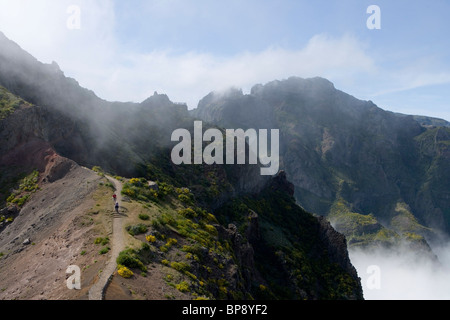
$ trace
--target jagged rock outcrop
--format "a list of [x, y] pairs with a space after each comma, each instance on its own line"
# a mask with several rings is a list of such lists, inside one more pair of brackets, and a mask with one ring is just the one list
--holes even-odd
[[329, 257], [332, 262], [336, 263], [349, 273], [354, 279], [359, 279], [357, 272], [355, 268], [351, 263], [348, 252], [347, 243], [345, 236], [334, 229], [326, 218], [322, 216], [317, 218], [319, 222], [319, 232], [320, 238], [324, 243], [326, 247]]
[[289, 196], [294, 196], [295, 187], [294, 186], [290, 181], [288, 181], [286, 173], [284, 170], [281, 170], [272, 180], [270, 184], [271, 184], [271, 188], [276, 191], [286, 192]]
[[[294, 191], [293, 185], [288, 181], [285, 172], [281, 172], [272, 178], [265, 188], [256, 194], [246, 195], [232, 199], [217, 210], [216, 213], [221, 221], [232, 221], [227, 229], [218, 227], [220, 238], [231, 240], [238, 265], [242, 267], [241, 273], [246, 282], [258, 283], [269, 288], [266, 292], [283, 299], [363, 299], [360, 280], [355, 269], [349, 259], [345, 237], [337, 232], [328, 222], [317, 218], [296, 205], [293, 197]], [[327, 274], [326, 278], [342, 279], [346, 281], [327, 282], [322, 278], [322, 274]], [[252, 291], [256, 296], [262, 292]]]
[[229, 273], [229, 278], [234, 280], [233, 287], [238, 287], [237, 283], [241, 282], [245, 283], [246, 290], [250, 291], [252, 282], [258, 278], [258, 272], [255, 267], [254, 256], [254, 251], [252, 245], [237, 231], [237, 227], [233, 224], [229, 224], [227, 229], [220, 225], [215, 226], [218, 231], [220, 240], [225, 241], [229, 241], [232, 245], [232, 249], [235, 256], [238, 269], [234, 269], [234, 272]]

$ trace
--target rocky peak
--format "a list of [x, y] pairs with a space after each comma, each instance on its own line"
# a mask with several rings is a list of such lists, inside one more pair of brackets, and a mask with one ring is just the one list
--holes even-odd
[[287, 178], [285, 170], [281, 170], [271, 181], [271, 188], [276, 191], [280, 191], [285, 192], [291, 196], [294, 196], [294, 186]]
[[156, 107], [156, 106], [160, 107], [164, 107], [169, 106], [173, 104], [172, 102], [166, 94], [159, 94], [155, 90], [154, 94], [142, 102], [141, 105], [145, 106]]
[[347, 242], [345, 236], [335, 230], [327, 219], [321, 216], [322, 217], [318, 217], [319, 225], [319, 235], [321, 239], [326, 246], [330, 260], [335, 263], [336, 263], [349, 273], [354, 279], [359, 279], [355, 268], [351, 263], [348, 253], [347, 246]]
[[328, 80], [324, 78], [318, 77], [310, 78], [290, 77], [285, 80], [278, 80], [272, 81], [264, 85], [260, 84], [253, 86], [251, 90], [251, 94], [259, 96], [265, 95], [270, 92], [271, 95], [275, 91], [280, 91], [287, 92], [300, 93], [309, 95], [312, 93], [324, 92], [328, 92], [337, 91], [333, 83]]
[[253, 282], [257, 281], [261, 282], [264, 281], [258, 271], [255, 265], [255, 254], [253, 244], [260, 239], [260, 231], [258, 221], [258, 216], [255, 212], [250, 210], [248, 217], [249, 223], [245, 233], [245, 237], [241, 234], [239, 232], [235, 224], [229, 224], [227, 229], [220, 225], [214, 225], [218, 231], [219, 239], [231, 242], [234, 255], [238, 264], [240, 267], [245, 285], [248, 291], [250, 289]]

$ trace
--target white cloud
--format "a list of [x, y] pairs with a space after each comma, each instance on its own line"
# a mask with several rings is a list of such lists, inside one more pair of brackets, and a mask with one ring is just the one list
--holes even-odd
[[[295, 51], [277, 47], [272, 47], [260, 52], [242, 52], [233, 56], [224, 57], [202, 52], [175, 53], [165, 50], [157, 50], [147, 53], [133, 53], [132, 48], [122, 48], [115, 34], [115, 23], [114, 2], [110, 0], [65, 0], [61, 1], [49, 0], [0, 0], [0, 30], [41, 61], [48, 63], [55, 60], [67, 76], [75, 77], [81, 85], [95, 91], [100, 97], [110, 100], [141, 102], [155, 91], [167, 93], [172, 100], [188, 103], [191, 108], [195, 107], [199, 100], [211, 91], [218, 90], [228, 86], [237, 86], [247, 90], [254, 84], [295, 76], [322, 76], [331, 79], [345, 79], [352, 75], [368, 72], [374, 68], [373, 60], [366, 54], [362, 45], [354, 38], [347, 36], [332, 38], [322, 35], [313, 36], [303, 49]], [[69, 30], [66, 26], [68, 17], [67, 8], [73, 4], [79, 6], [81, 11], [81, 30]]]
[[[116, 53], [116, 44], [113, 32], [114, 26], [114, 5], [112, 0], [4, 0], [0, 0], [0, 30], [10, 39], [16, 42], [25, 50], [34, 56], [40, 61], [46, 63], [57, 62], [66, 74], [75, 78], [83, 84], [92, 84], [89, 79], [100, 80], [110, 76], [104, 72], [108, 71], [107, 66], [114, 62]], [[67, 22], [71, 17], [72, 13], [67, 10], [72, 5], [78, 6], [80, 10], [80, 29], [72, 30], [67, 27]], [[96, 86], [88, 89], [96, 90]]]
[[180, 54], [176, 54], [166, 51], [156, 51], [146, 54], [128, 54], [122, 57], [122, 62], [108, 68], [114, 72], [107, 72], [111, 75], [101, 88], [97, 85], [98, 90], [104, 95], [115, 100], [142, 100], [155, 90], [167, 93], [172, 100], [187, 102], [191, 107], [195, 107], [199, 99], [213, 90], [219, 90], [229, 86], [237, 86], [247, 90], [254, 84], [295, 76], [309, 77], [320, 76], [331, 78], [344, 78], [351, 75], [370, 72], [374, 67], [374, 63], [365, 53], [362, 47], [355, 38], [347, 36], [337, 39], [330, 38], [323, 35], [318, 35], [313, 37], [303, 49], [295, 51], [279, 48], [269, 48], [261, 52], [245, 52], [229, 57], [220, 57], [206, 53], [191, 52]]
[[[406, 91], [429, 86], [446, 84], [450, 84], [450, 72], [447, 71], [440, 66], [433, 66], [423, 61], [426, 59], [422, 59], [419, 61], [415, 61], [406, 67], [393, 70], [386, 70], [383, 72], [379, 72], [380, 81], [383, 85], [374, 86], [375, 89], [379, 89], [381, 91], [372, 91], [372, 95], [376, 97], [394, 93]], [[380, 80], [382, 76], [384, 80]]]
[[[244, 51], [228, 56], [197, 51], [194, 47], [189, 53], [157, 48], [150, 52], [136, 52], [135, 48], [123, 46], [117, 32], [123, 26], [116, 26], [115, 0], [0, 0], [0, 30], [41, 61], [48, 63], [55, 60], [67, 76], [77, 79], [81, 85], [96, 92], [102, 99], [141, 102], [156, 91], [168, 94], [173, 101], [187, 102], [190, 108], [194, 108], [200, 99], [211, 91], [230, 86], [236, 86], [248, 91], [252, 85], [292, 76], [309, 77], [322, 76], [334, 82], [337, 87], [359, 98], [383, 101], [390, 94], [420, 87], [450, 82], [450, 74], [441, 68], [430, 58], [412, 64], [407, 62], [387, 68], [370, 50], [366, 43], [350, 35], [333, 37], [322, 34], [312, 36], [302, 49], [289, 49], [285, 47], [273, 46], [257, 52]], [[159, 13], [164, 17], [173, 13], [165, 0], [141, 4], [136, 10], [143, 10], [142, 18], [151, 13], [153, 18]], [[69, 16], [67, 9], [70, 5], [78, 5], [81, 11], [81, 30], [69, 30], [66, 25]], [[147, 29], [165, 30], [166, 25], [154, 25], [154, 20], [132, 24]], [[200, 8], [191, 8], [188, 13], [193, 21]], [[175, 1], [178, 13], [187, 6], [183, 3]], [[421, 102], [417, 101], [415, 107], [419, 108]], [[426, 109], [419, 113], [426, 114]]]
[[[449, 287], [450, 281], [450, 246], [447, 242], [447, 245], [435, 248], [434, 251], [438, 257], [440, 264], [436, 264], [405, 247], [397, 251], [380, 249], [373, 251], [350, 250], [350, 256], [352, 263], [356, 268], [361, 279], [364, 293], [364, 298], [368, 300], [450, 300], [450, 291]], [[374, 273], [370, 266], [377, 266], [379, 273]], [[373, 287], [374, 283], [379, 284], [379, 287]], [[375, 277], [379, 277], [378, 282], [374, 281]]]
[[[83, 57], [83, 52], [95, 52], [95, 43], [103, 47], [110, 46], [113, 38], [114, 8], [112, 0], [78, 0], [74, 1], [66, 0], [0, 0], [0, 29], [11, 39], [16, 42], [43, 62], [59, 59], [74, 59], [78, 56]], [[81, 21], [81, 30], [70, 30], [67, 26], [67, 21], [72, 15], [66, 10], [73, 5], [80, 7]], [[91, 59], [96, 57], [90, 54]]]

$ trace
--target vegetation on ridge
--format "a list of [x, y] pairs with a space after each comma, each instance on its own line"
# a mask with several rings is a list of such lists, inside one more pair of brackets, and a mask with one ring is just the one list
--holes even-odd
[[0, 86], [0, 120], [2, 120], [6, 118], [11, 114], [17, 109], [23, 106], [30, 107], [31, 105], [22, 99], [14, 95], [4, 88], [5, 87]]
[[[259, 195], [237, 197], [213, 211], [206, 210], [199, 205], [196, 198], [202, 196], [185, 187], [176, 187], [166, 182], [158, 182], [156, 190], [150, 186], [145, 178], [133, 178], [125, 181], [121, 194], [149, 209], [156, 214], [150, 214], [150, 219], [142, 221], [137, 225], [131, 225], [126, 228], [130, 231], [142, 226], [139, 232], [130, 232], [141, 244], [136, 244], [134, 249], [127, 249], [121, 253], [117, 261], [119, 268], [127, 267], [134, 275], [130, 278], [144, 276], [138, 273], [146, 272], [150, 265], [158, 265], [162, 268], [165, 282], [180, 292], [193, 298], [215, 299], [346, 299], [358, 297], [357, 280], [350, 277], [348, 273], [335, 263], [330, 263], [327, 249], [317, 235], [318, 225], [317, 219], [297, 206], [293, 198], [282, 191], [267, 189]], [[258, 213], [261, 236], [260, 241], [254, 242], [249, 237], [249, 222], [254, 211]], [[222, 225], [235, 224], [242, 240], [235, 242], [232, 229], [226, 230]], [[246, 249], [246, 244], [253, 246], [254, 254], [245, 254], [240, 251]]]

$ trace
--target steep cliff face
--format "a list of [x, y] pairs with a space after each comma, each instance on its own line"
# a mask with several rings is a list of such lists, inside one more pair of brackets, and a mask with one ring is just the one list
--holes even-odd
[[[41, 174], [36, 183], [56, 181], [65, 175], [76, 164], [71, 160], [60, 156], [55, 150], [55, 146], [64, 141], [67, 148], [81, 150], [75, 143], [80, 134], [71, 120], [56, 112], [50, 112], [45, 108], [35, 106], [22, 100], [9, 115], [0, 120], [0, 136], [3, 142], [0, 147], [0, 179], [2, 187], [0, 191], [0, 200], [3, 204], [17, 181], [35, 170]], [[2, 99], [4, 106], [19, 99], [19, 98], [8, 92], [8, 99]], [[0, 88], [5, 98], [6, 89]]]
[[[334, 230], [329, 223], [322, 218], [317, 218], [297, 206], [293, 197], [293, 185], [287, 181], [285, 173], [282, 172], [271, 180], [267, 187], [257, 194], [250, 194], [233, 199], [219, 208], [215, 212], [222, 225], [229, 224], [231, 230], [239, 230], [248, 242], [238, 241], [237, 257], [242, 256], [242, 251], [246, 257], [240, 265], [246, 270], [254, 270], [246, 273], [246, 283], [258, 282], [267, 288], [266, 295], [283, 299], [362, 299], [363, 295], [360, 280], [355, 269], [349, 259], [345, 237]], [[235, 231], [228, 232], [236, 235]], [[247, 248], [251, 244], [251, 251]]]
[[347, 242], [345, 236], [334, 229], [326, 218], [322, 217], [318, 217], [319, 225], [320, 225], [319, 232], [319, 236], [325, 245], [330, 259], [333, 262], [339, 265], [341, 268], [349, 273], [353, 279], [358, 279], [357, 271], [351, 263], [348, 253], [347, 246]]

